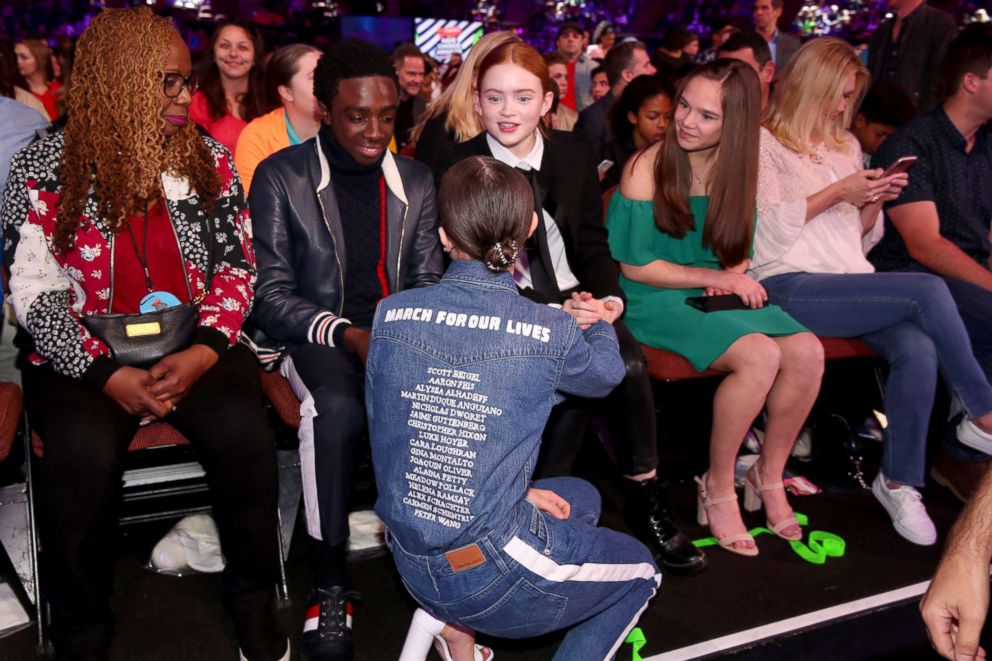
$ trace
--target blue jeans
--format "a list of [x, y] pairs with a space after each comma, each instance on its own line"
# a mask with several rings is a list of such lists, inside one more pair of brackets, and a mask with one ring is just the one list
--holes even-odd
[[924, 479], [926, 435], [933, 402], [938, 368], [959, 397], [968, 415], [974, 417], [992, 411], [992, 387], [973, 356], [968, 334], [946, 284], [937, 276], [917, 273], [832, 274], [795, 273], [770, 277], [762, 282], [769, 295], [769, 302], [780, 306], [799, 322], [818, 335], [833, 337], [859, 337], [890, 364], [884, 404], [888, 418], [881, 470], [889, 478], [907, 484], [922, 486]]
[[[955, 302], [970, 339], [973, 353], [988, 380], [992, 384], [992, 292], [966, 281], [950, 278], [943, 278]], [[989, 460], [989, 455], [963, 445], [956, 439], [956, 419], [953, 424], [948, 425], [943, 438], [943, 449], [959, 460], [977, 462]], [[920, 265], [910, 270], [923, 269]]]
[[486, 561], [469, 569], [455, 571], [444, 554], [428, 556], [410, 554], [388, 533], [386, 539], [406, 588], [414, 598], [438, 619], [454, 622], [493, 636], [516, 639], [531, 637], [572, 626], [553, 659], [611, 659], [659, 587], [661, 578], [650, 551], [632, 536], [596, 526], [600, 513], [600, 496], [592, 484], [571, 476], [536, 481], [534, 487], [552, 490], [571, 504], [570, 518], [560, 521], [542, 513], [526, 500], [520, 502], [506, 524], [475, 541]]

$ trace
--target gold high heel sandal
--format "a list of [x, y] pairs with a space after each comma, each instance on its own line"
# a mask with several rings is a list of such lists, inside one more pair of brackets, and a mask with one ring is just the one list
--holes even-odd
[[[698, 486], [697, 497], [697, 520], [700, 525], [709, 526], [707, 509], [715, 505], [737, 501], [736, 493], [723, 497], [709, 498], [706, 491], [705, 482], [707, 474], [703, 474], [702, 478], [698, 477], [694, 478]], [[733, 553], [749, 557], [758, 556], [758, 549], [753, 537], [747, 532], [728, 535], [721, 538], [714, 534], [719, 546]], [[739, 548], [732, 546], [735, 542], [749, 542], [753, 545]]]
[[[745, 486], [744, 507], [747, 512], [755, 512], [764, 506], [761, 496], [763, 492], [778, 490], [784, 491], [784, 484], [780, 481], [775, 483], [761, 484], [756, 462], [745, 476]], [[803, 535], [801, 527], [796, 535], [790, 536], [783, 534], [784, 530], [790, 527], [800, 527], [794, 513], [773, 525], [766, 516], [766, 526], [777, 536], [788, 541], [796, 541], [801, 540]]]

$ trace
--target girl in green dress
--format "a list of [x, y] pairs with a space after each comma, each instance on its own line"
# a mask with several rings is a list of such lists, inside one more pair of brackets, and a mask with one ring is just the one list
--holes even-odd
[[[744, 555], [755, 556], [759, 550], [741, 520], [734, 488], [735, 458], [749, 426], [764, 406], [769, 418], [761, 456], [747, 476], [745, 506], [750, 510], [764, 506], [769, 527], [784, 539], [799, 539], [802, 534], [786, 498], [781, 479], [787, 457], [818, 392], [823, 365], [823, 351], [819, 340], [777, 307], [765, 305], [768, 296], [760, 284], [745, 274], [753, 236], [758, 164], [760, 96], [758, 77], [747, 64], [731, 60], [718, 60], [699, 68], [684, 80], [677, 93], [675, 115], [664, 140], [629, 160], [618, 193], [613, 196], [607, 218], [612, 255], [621, 263], [623, 287], [627, 295], [627, 323], [640, 342], [683, 355], [700, 371], [709, 368], [727, 373], [714, 396], [709, 469], [699, 482], [699, 522], [708, 525], [723, 548]], [[705, 313], [686, 304], [688, 297], [734, 294], [744, 303], [745, 309]]]

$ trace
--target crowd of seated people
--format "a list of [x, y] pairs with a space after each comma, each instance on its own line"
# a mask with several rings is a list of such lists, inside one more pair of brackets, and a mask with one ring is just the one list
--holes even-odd
[[[30, 38], [0, 43], [0, 225], [9, 293], [22, 339], [19, 360], [30, 423], [43, 439], [41, 518], [56, 653], [66, 658], [105, 659], [112, 635], [113, 534], [124, 452], [138, 427], [167, 421], [191, 440], [205, 467], [226, 561], [222, 593], [244, 659], [289, 659], [290, 649], [274, 613], [276, 493], [274, 433], [261, 406], [259, 368], [285, 376], [300, 405], [299, 445], [308, 561], [313, 577], [301, 639], [308, 659], [353, 659], [348, 516], [361, 439], [370, 437], [386, 539], [406, 587], [419, 604], [404, 659], [422, 659], [433, 642], [445, 659], [490, 659], [472, 632], [519, 639], [569, 627], [557, 658], [611, 657], [658, 588], [660, 574], [701, 572], [709, 560], [679, 529], [659, 455], [657, 410], [643, 347], [665, 350], [723, 376], [713, 396], [707, 468], [696, 480], [699, 520], [728, 552], [751, 557], [760, 552], [742, 517], [734, 480], [739, 451], [755, 418], [767, 414], [760, 455], [744, 477], [744, 510], [764, 510], [768, 528], [785, 541], [804, 536], [782, 486], [786, 463], [818, 395], [825, 364], [820, 337], [860, 338], [886, 362], [884, 455], [870, 490], [900, 536], [919, 546], [938, 541], [920, 491], [927, 478], [927, 435], [940, 374], [954, 395], [931, 477], [964, 501], [974, 492], [992, 456], [992, 186], [992, 26], [975, 24], [949, 34], [940, 18], [925, 37], [936, 63], [910, 82], [905, 70], [931, 7], [900, 0], [867, 67], [849, 43], [831, 36], [800, 43], [778, 27], [781, 0], [755, 0], [753, 31], [719, 21], [702, 55], [699, 35], [673, 25], [657, 52], [610, 24], [599, 26], [591, 48], [580, 24], [562, 23], [552, 52], [542, 55], [517, 32], [490, 32], [443, 72], [411, 43], [388, 52], [362, 41], [284, 44], [269, 54], [257, 26], [239, 19], [217, 25], [198, 64], [176, 24], [146, 8], [103, 11], [70, 46]], [[446, 417], [442, 429], [417, 449], [442, 464], [455, 446], [476, 458], [457, 493], [431, 479], [415, 482], [407, 417], [421, 376], [444, 373], [490, 402], [478, 407], [494, 450], [479, 448], [472, 416]], [[621, 481], [627, 535], [597, 527], [601, 506], [594, 487], [573, 477], [579, 445], [590, 430], [606, 440]], [[186, 339], [149, 359], [135, 362], [105, 329], [119, 315], [156, 315], [164, 309], [184, 312]], [[486, 595], [490, 584], [530, 584], [506, 602]], [[564, 599], [565, 615], [521, 621], [519, 610], [545, 610]], [[463, 400], [439, 395], [451, 411]]]

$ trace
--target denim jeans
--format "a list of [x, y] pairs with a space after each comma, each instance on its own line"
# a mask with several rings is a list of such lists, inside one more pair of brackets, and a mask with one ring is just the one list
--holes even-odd
[[937, 276], [917, 273], [830, 274], [793, 273], [770, 277], [762, 282], [769, 295], [769, 302], [780, 306], [799, 322], [818, 335], [833, 337], [860, 337], [890, 364], [884, 403], [888, 424], [883, 452], [882, 471], [889, 479], [921, 487], [924, 480], [926, 435], [932, 408], [938, 368], [958, 396], [968, 415], [974, 417], [992, 411], [992, 387], [973, 356], [968, 334], [946, 284]]
[[[981, 287], [959, 279], [943, 278], [955, 302], [970, 339], [973, 353], [988, 380], [992, 384], [992, 292]], [[988, 461], [989, 455], [963, 445], [956, 439], [956, 419], [948, 425], [943, 437], [943, 449], [959, 460], [973, 462]]]
[[521, 500], [503, 526], [474, 541], [486, 559], [480, 566], [456, 572], [443, 554], [428, 556], [408, 553], [389, 533], [386, 540], [407, 590], [425, 609], [446, 622], [454, 622], [491, 635], [506, 638], [525, 638], [572, 626], [553, 659], [611, 659], [659, 587], [661, 578], [650, 551], [633, 537], [596, 526], [600, 513], [600, 496], [592, 485], [578, 478], [564, 477], [536, 481], [533, 487], [552, 490], [571, 504], [570, 518], [560, 521], [538, 511], [529, 501]]

